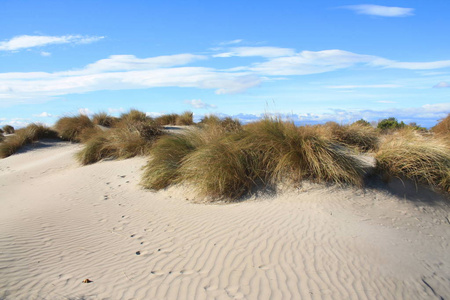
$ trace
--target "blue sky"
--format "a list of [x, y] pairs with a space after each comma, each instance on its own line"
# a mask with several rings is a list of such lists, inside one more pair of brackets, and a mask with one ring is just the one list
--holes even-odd
[[2, 0], [0, 6], [0, 124], [11, 124], [19, 127], [31, 122], [39, 122], [51, 125], [61, 116], [104, 111], [117, 115], [131, 108], [137, 108], [153, 116], [165, 113], [193, 111], [197, 119], [206, 114], [231, 115], [246, 121], [253, 120], [265, 113], [279, 114], [300, 123], [318, 123], [331, 120], [346, 123], [363, 118], [372, 122], [392, 116], [407, 122], [414, 122], [430, 127], [450, 112], [450, 41], [448, 37], [450, 0], [420, 1], [283, 1], [45, 1], [24, 1]]

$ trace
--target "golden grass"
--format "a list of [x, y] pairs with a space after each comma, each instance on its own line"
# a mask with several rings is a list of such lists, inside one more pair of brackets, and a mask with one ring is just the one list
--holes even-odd
[[108, 128], [113, 126], [119, 119], [111, 116], [109, 115], [105, 112], [100, 112], [93, 115], [92, 120], [95, 125], [100, 125]]
[[189, 111], [187, 111], [183, 113], [182, 114], [177, 116], [176, 121], [176, 125], [194, 125], [193, 117], [193, 113]]
[[229, 131], [218, 125], [209, 125], [185, 134], [164, 137], [158, 141], [150, 152], [151, 158], [145, 168], [142, 184], [147, 188], [156, 189], [164, 188], [173, 183], [187, 182], [193, 185], [201, 195], [209, 196], [215, 199], [236, 199], [251, 192], [260, 185], [274, 187], [279, 183], [288, 180], [297, 183], [306, 178], [318, 182], [330, 182], [362, 186], [363, 169], [360, 162], [338, 145], [328, 138], [321, 136], [319, 131], [311, 127], [297, 127], [292, 123], [269, 119], [265, 120], [247, 125], [237, 131]]
[[26, 127], [21, 129], [16, 130], [14, 135], [9, 136], [5, 141], [0, 144], [0, 158], [4, 158], [9, 156], [15, 153], [22, 147], [27, 144], [29, 144], [40, 139], [47, 138], [55, 138], [57, 135], [57, 133], [51, 129], [45, 126], [40, 124], [36, 124], [32, 123]]
[[419, 183], [437, 187], [446, 192], [450, 192], [450, 146], [448, 142], [440, 138], [431, 136], [423, 136], [411, 130], [403, 130], [385, 137], [376, 155], [377, 165], [378, 170], [388, 177], [405, 177]]
[[94, 127], [94, 123], [85, 115], [81, 115], [73, 117], [63, 117], [58, 120], [55, 125], [55, 128], [59, 135], [61, 139], [75, 142], [79, 142], [83, 139], [81, 137], [85, 131]]
[[2, 129], [2, 131], [6, 134], [11, 134], [15, 132], [15, 130], [13, 126], [9, 125], [4, 125]]
[[431, 130], [435, 133], [439, 135], [445, 136], [450, 139], [450, 112], [446, 117], [439, 121], [439, 123], [434, 126]]
[[86, 139], [84, 148], [77, 154], [77, 159], [84, 165], [95, 163], [105, 158], [124, 159], [147, 153], [155, 139], [162, 134], [161, 126], [157, 124], [153, 119], [147, 117], [142, 119], [137, 113], [133, 116], [124, 118], [112, 128], [104, 131], [97, 129], [86, 130], [83, 135]]
[[242, 125], [238, 119], [234, 119], [230, 117], [226, 117], [222, 119], [215, 115], [207, 115], [201, 120], [200, 125], [211, 126], [219, 126], [223, 127], [226, 131], [238, 131], [242, 129]]
[[350, 147], [362, 152], [373, 151], [377, 149], [379, 141], [379, 133], [376, 129], [361, 122], [359, 123], [354, 123], [350, 125], [340, 125], [334, 122], [329, 122], [324, 125], [322, 125], [324, 130], [323, 134], [328, 134], [338, 142], [348, 147]]
[[163, 126], [168, 125], [176, 125], [176, 121], [179, 116], [178, 114], [165, 114], [154, 119], [159, 124]]
[[125, 113], [123, 113], [120, 117], [120, 121], [124, 121], [125, 123], [144, 122], [145, 122], [152, 119], [152, 118], [147, 116], [146, 113], [140, 111], [135, 109], [131, 109], [129, 112]]

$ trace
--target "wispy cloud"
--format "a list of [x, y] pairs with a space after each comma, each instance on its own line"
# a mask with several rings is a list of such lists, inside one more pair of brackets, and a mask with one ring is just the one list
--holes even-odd
[[358, 14], [372, 15], [376, 16], [391, 17], [402, 17], [415, 15], [413, 14], [414, 9], [412, 8], [396, 7], [367, 4], [360, 5], [354, 5], [342, 6], [341, 8], [352, 10]]
[[[54, 96], [105, 90], [144, 89], [158, 87], [184, 87], [204, 89], [214, 89], [217, 94], [230, 94], [241, 93], [266, 81], [293, 76], [323, 73], [352, 68], [378, 70], [391, 68], [411, 70], [422, 69], [441, 69], [450, 67], [450, 60], [427, 62], [400, 62], [376, 56], [360, 54], [337, 49], [317, 51], [306, 51], [296, 52], [292, 49], [275, 47], [240, 47], [231, 49], [232, 56], [254, 56], [257, 62], [241, 66], [224, 69], [194, 65], [199, 61], [224, 59], [186, 53], [173, 55], [139, 58], [133, 55], [113, 55], [107, 58], [96, 61], [80, 69], [55, 72], [20, 72], [0, 73], [0, 104], [13, 103], [18, 99], [25, 99], [29, 101], [36, 101], [27, 99], [41, 99]], [[341, 90], [379, 88], [398, 88], [402, 86], [394, 84], [380, 84], [374, 83], [362, 85], [332, 85], [327, 88]], [[446, 87], [446, 82], [437, 84], [435, 87]]]
[[224, 46], [227, 45], [238, 44], [242, 42], [244, 40], [240, 39], [234, 39], [236, 40], [226, 41], [220, 43], [218, 44]]
[[204, 102], [200, 99], [194, 99], [190, 100], [187, 100], [184, 102], [190, 105], [194, 108], [202, 109], [213, 108], [217, 108], [217, 106], [216, 105], [210, 104]]
[[263, 57], [273, 57], [290, 56], [295, 54], [294, 49], [287, 48], [273, 47], [236, 47], [231, 49], [227, 52], [220, 53], [212, 56], [215, 57], [233, 57], [231, 56], [246, 57], [256, 56]]
[[22, 49], [26, 49], [36, 47], [41, 47], [53, 44], [83, 44], [95, 42], [104, 38], [103, 36], [91, 36], [75, 35], [53, 36], [33, 35], [35, 36], [27, 35], [23, 35], [21, 36], [17, 36], [5, 41], [0, 42], [0, 51], [14, 51]]
[[32, 115], [35, 117], [45, 118], [48, 117], [52, 117], [52, 114], [51, 114], [47, 112], [41, 112], [43, 113]]
[[375, 85], [337, 85], [327, 86], [327, 88], [334, 89], [356, 89], [375, 88], [397, 88], [402, 87], [401, 85], [393, 84], [377, 84]]
[[47, 57], [52, 55], [51, 54], [50, 52], [42, 51], [40, 52], [41, 56]]
[[89, 116], [94, 114], [95, 113], [88, 108], [81, 108], [79, 109], [78, 110], [79, 114]]
[[439, 83], [432, 87], [435, 88], [448, 88], [450, 87], [450, 83], [442, 81], [442, 82]]

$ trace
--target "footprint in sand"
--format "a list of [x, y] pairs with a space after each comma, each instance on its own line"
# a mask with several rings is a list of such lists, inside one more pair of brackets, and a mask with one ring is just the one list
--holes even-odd
[[164, 273], [164, 272], [160, 270], [152, 270], [150, 273], [154, 275], [160, 276], [165, 274]]
[[258, 268], [262, 270], [269, 270], [270, 268], [270, 266], [266, 265], [260, 265]]

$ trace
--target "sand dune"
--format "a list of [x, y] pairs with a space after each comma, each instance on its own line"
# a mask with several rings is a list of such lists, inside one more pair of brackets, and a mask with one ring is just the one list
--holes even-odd
[[[141, 189], [139, 185], [141, 170], [146, 158], [102, 162], [81, 168], [72, 156], [80, 149], [80, 145], [48, 141], [0, 161], [0, 288], [0, 299], [447, 299], [450, 295], [450, 207], [442, 197], [427, 191], [419, 193], [409, 187], [406, 192], [374, 184], [364, 190], [307, 184], [296, 190], [290, 190], [280, 194], [256, 196], [236, 204], [197, 204], [188, 189], [179, 187], [156, 193]], [[81, 283], [88, 278], [92, 283]]]

